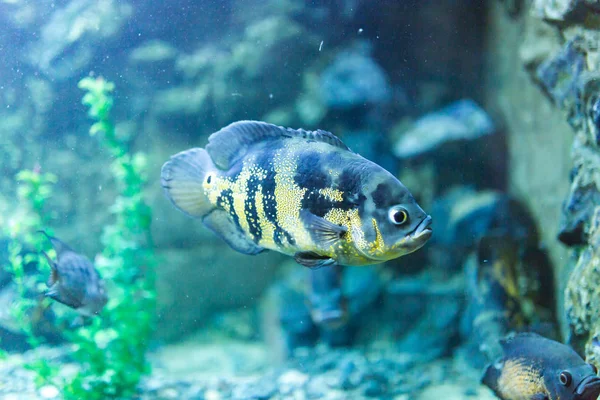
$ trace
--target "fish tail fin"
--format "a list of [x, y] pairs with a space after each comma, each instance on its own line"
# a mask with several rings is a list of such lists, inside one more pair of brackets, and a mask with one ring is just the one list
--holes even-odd
[[59, 277], [56, 265], [52, 259], [50, 257], [45, 251], [41, 251], [42, 254], [46, 259], [51, 268], [51, 273], [49, 279], [48, 277], [47, 285], [48, 287], [52, 287], [58, 280]]
[[206, 150], [199, 148], [193, 148], [174, 155], [171, 159], [164, 164], [161, 171], [161, 184], [167, 196], [178, 209], [187, 214], [194, 217], [203, 217], [216, 207], [211, 203], [205, 193], [204, 187], [204, 183], [210, 183], [211, 178], [216, 172], [216, 168]]

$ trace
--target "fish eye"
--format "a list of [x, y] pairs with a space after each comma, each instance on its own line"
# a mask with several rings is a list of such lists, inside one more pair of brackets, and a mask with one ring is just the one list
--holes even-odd
[[560, 373], [559, 378], [559, 382], [564, 386], [568, 386], [571, 384], [572, 378], [571, 374], [569, 372], [565, 371], [564, 371]]
[[388, 216], [391, 222], [396, 225], [401, 225], [407, 222], [408, 220], [408, 214], [407, 210], [402, 207], [394, 207], [389, 210]]

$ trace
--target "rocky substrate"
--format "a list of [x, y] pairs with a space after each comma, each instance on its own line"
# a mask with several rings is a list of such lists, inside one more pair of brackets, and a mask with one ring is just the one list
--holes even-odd
[[[153, 374], [142, 381], [138, 398], [146, 400], [165, 399], [211, 400], [230, 399], [399, 399], [405, 400], [452, 399], [493, 399], [494, 395], [478, 383], [479, 372], [458, 359], [449, 358], [423, 363], [416, 355], [396, 352], [389, 344], [375, 344], [360, 348], [330, 349], [323, 346], [297, 350], [292, 359], [281, 365], [274, 365], [269, 359], [269, 350], [261, 343], [217, 338], [197, 337], [186, 342], [164, 347], [152, 354]], [[36, 389], [32, 373], [23, 368], [23, 364], [40, 357], [64, 363], [63, 371], [68, 371], [67, 348], [41, 348], [24, 354], [12, 355], [0, 364], [0, 397], [5, 400], [60, 399], [60, 391], [51, 385]]]

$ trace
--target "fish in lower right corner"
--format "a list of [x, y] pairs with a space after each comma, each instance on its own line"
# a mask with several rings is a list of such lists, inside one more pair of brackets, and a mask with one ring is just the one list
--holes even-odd
[[498, 397], [504, 400], [596, 400], [600, 394], [600, 379], [597, 375], [597, 369], [594, 365], [587, 363], [569, 346], [543, 337], [533, 333], [521, 333], [505, 339], [500, 342], [504, 354], [495, 362], [488, 366], [482, 379], [483, 383], [495, 392]]
[[47, 253], [42, 252], [50, 265], [52, 272], [47, 284], [49, 288], [45, 295], [79, 312], [82, 316], [89, 317], [96, 315], [102, 310], [108, 301], [108, 297], [106, 293], [104, 282], [91, 261], [86, 257], [72, 250], [67, 244], [43, 231], [39, 231], [49, 239], [57, 255], [57, 261], [52, 260]]

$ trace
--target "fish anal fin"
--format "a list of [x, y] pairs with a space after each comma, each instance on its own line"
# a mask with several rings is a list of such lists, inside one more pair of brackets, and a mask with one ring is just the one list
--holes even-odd
[[264, 248], [259, 246], [248, 237], [234, 222], [226, 211], [218, 209], [208, 214], [203, 220], [204, 224], [219, 236], [231, 247], [238, 252], [249, 255], [255, 255], [265, 250]]
[[183, 212], [193, 217], [201, 217], [209, 213], [214, 207], [210, 202], [204, 191], [204, 182], [209, 178], [211, 173], [215, 168], [206, 150], [199, 148], [193, 148], [174, 155], [162, 166], [161, 173], [161, 183], [166, 195], [177, 208]]
[[333, 146], [349, 151], [348, 147], [338, 138], [331, 133], [322, 130], [312, 131], [306, 131], [302, 129], [296, 129], [287, 128], [259, 121], [239, 121], [231, 124], [212, 134], [209, 138], [209, 144], [205, 147], [216, 166], [223, 170], [227, 170], [238, 160], [244, 157], [248, 150], [253, 144], [266, 140], [270, 140], [286, 138], [300, 138], [310, 141], [317, 141], [327, 143]]
[[346, 227], [338, 225], [313, 214], [307, 210], [301, 210], [300, 215], [305, 227], [311, 234], [317, 245], [321, 248], [328, 248], [333, 245], [342, 238], [348, 231]]
[[304, 266], [312, 269], [316, 269], [333, 265], [337, 262], [335, 260], [327, 256], [323, 256], [318, 254], [314, 252], [298, 252], [294, 254], [294, 258], [296, 262]]
[[500, 345], [505, 353], [510, 353], [515, 347], [521, 345], [523, 340], [540, 339], [545, 339], [538, 334], [534, 332], [522, 332], [518, 333], [512, 332], [503, 338], [499, 340]]

